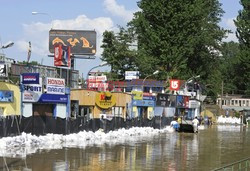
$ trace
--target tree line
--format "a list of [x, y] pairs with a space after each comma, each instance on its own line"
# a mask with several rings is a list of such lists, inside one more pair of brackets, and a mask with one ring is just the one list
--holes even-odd
[[200, 81], [206, 88], [206, 94], [215, 98], [221, 93], [221, 86], [223, 81], [224, 89], [224, 93], [250, 95], [250, 1], [246, 0], [239, 0], [243, 8], [238, 13], [238, 15], [234, 22], [237, 28], [236, 34], [239, 42], [227, 42], [223, 41], [227, 34], [231, 30], [226, 30], [219, 26], [222, 17], [224, 12], [221, 3], [217, 0], [141, 0], [137, 3], [140, 10], [134, 14], [133, 19], [127, 23], [126, 28], [120, 27], [118, 32], [106, 31], [103, 34], [103, 43], [101, 47], [103, 47], [102, 60], [107, 62], [111, 66], [110, 79], [117, 80], [123, 80], [125, 71], [140, 71], [142, 79], [156, 70], [160, 70], [160, 74], [154, 75], [155, 79], [163, 80], [176, 79], [181, 79], [186, 80], [193, 76], [200, 75]]

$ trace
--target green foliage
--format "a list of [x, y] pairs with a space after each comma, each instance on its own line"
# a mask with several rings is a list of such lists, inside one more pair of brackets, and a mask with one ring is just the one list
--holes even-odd
[[18, 64], [22, 64], [31, 65], [38, 65], [40, 64], [36, 61], [26, 62], [28, 61], [21, 61], [23, 62], [18, 62]]
[[120, 80], [124, 78], [125, 71], [133, 70], [136, 68], [134, 60], [136, 53], [136, 51], [132, 49], [133, 38], [129, 30], [126, 30], [120, 27], [120, 31], [117, 35], [113, 32], [105, 31], [103, 35], [103, 43], [101, 47], [105, 49], [104, 50], [102, 54], [102, 60], [107, 62], [110, 64], [111, 68], [111, 74], [108, 75], [113, 79], [120, 79]]
[[241, 3], [243, 7], [243, 9], [239, 11], [239, 13], [236, 20], [235, 19], [235, 24], [237, 28], [237, 30], [236, 34], [239, 40], [239, 44], [240, 50], [239, 59], [236, 65], [236, 72], [237, 76], [236, 81], [238, 90], [245, 94], [250, 95], [250, 30], [250, 1], [248, 0], [241, 0]]
[[218, 91], [218, 87], [217, 85], [221, 83], [221, 74], [218, 70], [219, 66], [219, 56], [221, 48], [221, 42], [226, 32], [218, 26], [218, 24], [223, 13], [221, 6], [218, 0], [210, 0], [206, 1], [202, 0], [194, 0], [190, 1], [182, 0], [170, 0], [166, 1], [150, 0], [141, 0], [138, 4], [142, 11], [136, 12], [133, 20], [129, 23], [129, 27], [134, 30], [135, 34], [137, 35], [138, 47], [138, 55], [136, 59], [136, 64], [143, 75], [148, 75], [157, 69], [161, 70], [161, 74], [159, 75], [159, 79], [168, 79], [166, 77], [182, 79], [187, 79], [195, 75], [200, 75], [205, 84], [214, 84], [214, 87], [210, 87], [212, 94], [217, 95]]

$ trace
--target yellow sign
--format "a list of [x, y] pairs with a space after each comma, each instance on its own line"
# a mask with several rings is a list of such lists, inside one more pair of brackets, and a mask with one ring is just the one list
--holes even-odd
[[114, 106], [116, 103], [116, 101], [115, 96], [111, 95], [113, 94], [109, 92], [100, 92], [102, 93], [98, 93], [96, 96], [96, 100], [95, 101], [97, 106], [98, 106], [103, 109], [107, 109]]
[[143, 98], [143, 92], [141, 91], [132, 91], [133, 99], [136, 100], [142, 100]]

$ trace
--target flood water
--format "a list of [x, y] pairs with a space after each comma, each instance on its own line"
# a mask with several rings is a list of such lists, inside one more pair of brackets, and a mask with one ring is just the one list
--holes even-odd
[[163, 133], [153, 137], [129, 143], [114, 145], [107, 144], [98, 146], [89, 146], [83, 149], [75, 148], [66, 148], [47, 151], [46, 150], [42, 150], [34, 154], [30, 154], [25, 158], [7, 158], [1, 157], [0, 162], [0, 170], [43, 171], [80, 170], [78, 171], [91, 170], [98, 171], [103, 170], [107, 170], [111, 171], [116, 170], [173, 170], [211, 170], [245, 158], [250, 157], [250, 128], [239, 126], [225, 126], [219, 125], [200, 130], [198, 134], [186, 133]]

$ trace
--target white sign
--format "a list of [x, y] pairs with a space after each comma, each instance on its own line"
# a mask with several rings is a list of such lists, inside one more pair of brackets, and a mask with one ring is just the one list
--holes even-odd
[[39, 78], [39, 83], [41, 84], [23, 84], [24, 88], [22, 100], [24, 102], [38, 102], [39, 99], [42, 94], [42, 78]]
[[57, 78], [49, 78], [48, 76], [46, 84], [47, 94], [60, 94], [64, 95], [65, 93], [65, 79]]
[[125, 80], [139, 79], [139, 71], [125, 71]]
[[0, 77], [8, 77], [7, 67], [8, 66], [2, 63], [1, 65], [0, 63]]
[[88, 78], [88, 82], [103, 82], [107, 81], [107, 77], [105, 76], [89, 76]]
[[199, 106], [200, 103], [198, 101], [194, 100], [189, 100], [189, 108], [199, 108], [200, 104]]

